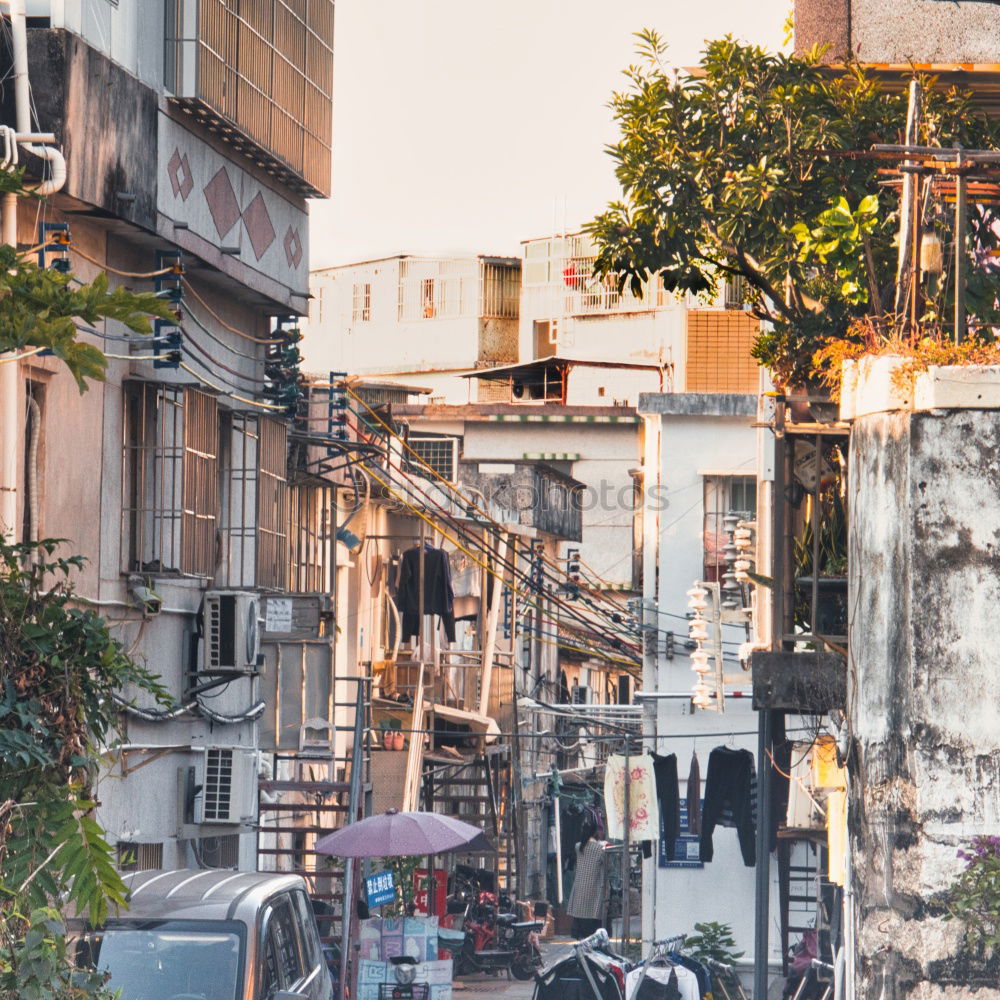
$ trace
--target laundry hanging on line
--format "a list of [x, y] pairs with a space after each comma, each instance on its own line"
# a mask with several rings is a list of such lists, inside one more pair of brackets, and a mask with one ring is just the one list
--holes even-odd
[[[454, 594], [447, 553], [424, 542], [423, 551], [423, 610], [425, 615], [439, 615], [448, 641], [455, 642]], [[420, 633], [420, 603], [421, 547], [417, 545], [405, 551], [401, 559], [397, 589], [397, 602], [402, 618], [402, 636], [404, 640]]]
[[624, 839], [625, 790], [625, 768], [627, 759], [629, 775], [629, 787], [628, 810], [630, 823], [629, 837], [632, 842], [657, 839], [659, 835], [659, 812], [652, 756], [647, 754], [626, 756], [622, 755], [609, 755], [605, 767], [605, 808], [607, 816], [607, 837], [614, 839]]
[[713, 835], [716, 826], [736, 828], [742, 857], [746, 866], [754, 867], [756, 858], [756, 778], [753, 754], [746, 750], [721, 746], [713, 749], [709, 757], [706, 781], [700, 840], [700, 859], [704, 862], [711, 862], [714, 854]]

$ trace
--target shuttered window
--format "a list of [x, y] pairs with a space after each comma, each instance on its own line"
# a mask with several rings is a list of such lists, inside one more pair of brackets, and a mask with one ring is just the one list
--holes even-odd
[[750, 353], [760, 330], [760, 322], [743, 311], [727, 310], [689, 310], [687, 316], [686, 392], [757, 394], [759, 386], [759, 367]]

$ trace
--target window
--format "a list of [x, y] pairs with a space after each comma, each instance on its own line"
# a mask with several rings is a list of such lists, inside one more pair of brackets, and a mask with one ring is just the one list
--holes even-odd
[[482, 300], [480, 308], [480, 315], [485, 318], [504, 318], [517, 319], [519, 310], [520, 284], [520, 266], [483, 262], [482, 267]]
[[276, 900], [264, 918], [265, 938], [265, 979], [269, 988], [263, 995], [267, 996], [275, 989], [290, 990], [304, 978], [305, 973], [295, 929], [295, 921], [289, 899], [283, 896]]
[[721, 580], [726, 571], [725, 549], [728, 539], [723, 519], [731, 513], [740, 515], [741, 519], [752, 519], [756, 514], [756, 478], [751, 476], [705, 476], [704, 481], [704, 522], [703, 531], [704, 557], [703, 580], [717, 582]]
[[143, 843], [125, 842], [119, 841], [116, 848], [118, 870], [122, 872], [143, 871], [161, 869], [163, 865], [163, 843]]
[[199, 838], [198, 842], [201, 861], [207, 868], [228, 869], [237, 869], [239, 862], [239, 844], [240, 838], [238, 834], [225, 835]]
[[333, 588], [331, 540], [333, 494], [331, 488], [312, 485], [298, 485], [289, 489], [290, 513], [291, 518], [289, 536], [291, 551], [291, 574], [288, 588], [299, 593], [331, 593]]
[[757, 394], [759, 384], [759, 369], [756, 361], [751, 355], [752, 348], [760, 332], [760, 322], [743, 311], [691, 309], [687, 314], [686, 392]]
[[371, 286], [370, 282], [354, 283], [353, 290], [352, 321], [356, 323], [361, 322], [369, 322], [371, 318]]
[[745, 279], [742, 275], [730, 275], [725, 279], [723, 295], [723, 308], [730, 310], [738, 310], [742, 308], [746, 300]]
[[286, 451], [287, 431], [284, 423], [276, 419], [252, 414], [234, 413], [223, 415], [221, 435], [223, 458], [220, 468], [222, 511], [220, 564], [217, 579], [219, 585], [235, 588], [253, 588], [285, 589], [288, 577]]
[[123, 538], [125, 542], [124, 568], [129, 572], [213, 576], [215, 566], [217, 515], [218, 410], [216, 398], [193, 389], [152, 383], [139, 383], [126, 386], [123, 488]]
[[458, 442], [457, 438], [420, 436], [422, 437], [410, 437], [407, 442], [412, 450], [407, 452], [406, 464], [408, 472], [417, 474], [429, 478], [434, 478], [427, 465], [445, 480], [454, 481], [457, 477]]
[[430, 278], [421, 280], [421, 292], [422, 314], [424, 318], [430, 318], [434, 317], [436, 311], [435, 296], [435, 282], [433, 278]]
[[283, 423], [272, 418], [259, 418], [260, 449], [257, 518], [257, 586], [264, 588], [286, 589], [289, 563], [287, 544], [288, 500], [286, 473], [287, 463], [287, 428]]

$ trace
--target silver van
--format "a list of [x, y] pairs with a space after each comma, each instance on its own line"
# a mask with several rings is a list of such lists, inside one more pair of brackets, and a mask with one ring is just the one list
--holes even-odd
[[110, 971], [109, 989], [121, 991], [121, 1000], [333, 1000], [333, 988], [305, 883], [300, 876], [278, 873], [248, 873], [223, 870], [137, 871], [124, 877], [129, 890], [128, 909], [95, 931], [70, 921], [70, 951], [79, 967]]

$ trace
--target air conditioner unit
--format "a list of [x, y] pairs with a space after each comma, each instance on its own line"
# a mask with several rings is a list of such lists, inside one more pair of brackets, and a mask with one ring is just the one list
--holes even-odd
[[195, 822], [199, 824], [254, 824], [257, 818], [257, 782], [259, 765], [257, 752], [240, 748], [218, 747], [208, 747], [195, 782], [201, 785], [201, 791], [195, 801]]
[[589, 704], [589, 687], [582, 685], [574, 684], [571, 689], [571, 703], [576, 704]]
[[204, 629], [202, 659], [202, 670], [206, 672], [235, 671], [249, 673], [256, 669], [260, 650], [259, 617], [259, 601], [256, 594], [239, 591], [210, 591], [205, 595], [204, 608]]

